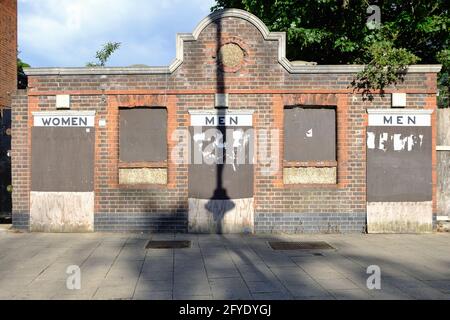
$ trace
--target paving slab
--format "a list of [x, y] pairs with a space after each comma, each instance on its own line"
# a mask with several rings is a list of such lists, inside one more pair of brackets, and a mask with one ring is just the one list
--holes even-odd
[[243, 279], [239, 278], [222, 278], [220, 279], [211, 279], [210, 284], [212, 292], [214, 299], [225, 300], [234, 300], [251, 299], [252, 297], [248, 288], [245, 283]]
[[173, 289], [174, 295], [190, 295], [188, 296], [197, 295], [202, 296], [211, 294], [211, 287], [208, 281], [205, 276], [204, 280], [198, 281], [199, 280], [194, 280], [187, 278], [180, 281], [175, 281], [173, 284]]
[[[445, 299], [450, 300], [450, 234], [402, 235], [364, 235], [360, 234], [336, 235], [207, 235], [185, 234], [125, 234], [105, 233], [69, 234], [14, 233], [7, 231], [0, 233], [0, 299], [237, 299]], [[279, 241], [325, 241], [331, 244], [336, 250], [288, 250], [274, 251], [266, 242], [270, 240]], [[191, 240], [191, 247], [187, 249], [144, 249], [149, 239], [158, 240]], [[65, 285], [68, 276], [66, 272], [68, 265], [78, 265], [81, 269], [82, 289], [70, 291]], [[369, 290], [366, 286], [368, 265], [378, 265], [381, 271], [381, 289]]]
[[99, 287], [92, 299], [99, 300], [118, 300], [129, 299], [133, 298], [135, 286], [133, 285], [119, 285], [113, 284], [111, 285], [103, 286]]
[[328, 297], [332, 297], [331, 293], [322, 288], [321, 286], [316, 284], [300, 285], [286, 284], [286, 286], [290, 293], [297, 299], [302, 299], [310, 297], [315, 297], [319, 299], [325, 298]]
[[425, 284], [428, 286], [438, 290], [446, 294], [450, 294], [450, 279], [448, 280], [439, 280], [425, 281]]
[[360, 289], [346, 289], [344, 290], [332, 290], [331, 292], [334, 297], [338, 300], [369, 300], [374, 299], [367, 291]]
[[171, 300], [173, 299], [173, 295], [172, 291], [162, 291], [158, 292], [141, 290], [142, 291], [136, 291], [133, 296], [134, 301], [135, 300]]
[[336, 290], [343, 290], [358, 289], [359, 287], [352, 281], [348, 279], [344, 278], [338, 278], [336, 279], [316, 279], [316, 280], [321, 286], [327, 290], [333, 291]]
[[409, 287], [407, 288], [402, 288], [401, 291], [402, 291], [414, 299], [423, 300], [448, 300], [450, 297], [450, 295], [446, 294], [443, 293], [436, 289], [429, 287]]
[[170, 280], [151, 280], [145, 281], [147, 280], [140, 279], [137, 284], [136, 287], [136, 292], [144, 291], [159, 292], [172, 291], [173, 287], [173, 282]]
[[292, 300], [293, 298], [293, 296], [288, 293], [278, 292], [269, 292], [267, 293], [253, 293], [252, 295], [255, 300]]

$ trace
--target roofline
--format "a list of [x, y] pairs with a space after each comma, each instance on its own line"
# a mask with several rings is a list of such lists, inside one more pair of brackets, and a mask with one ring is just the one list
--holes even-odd
[[[210, 24], [219, 19], [230, 17], [241, 18], [253, 24], [261, 33], [264, 39], [270, 41], [278, 41], [278, 62], [290, 73], [303, 73], [307, 74], [314, 73], [356, 73], [363, 70], [364, 65], [293, 65], [286, 57], [286, 36], [285, 32], [270, 32], [266, 25], [256, 16], [246, 11], [238, 9], [227, 9], [218, 11], [212, 13], [200, 21], [192, 33], [178, 33], [176, 36], [176, 57], [169, 66], [151, 67], [101, 67], [39, 68], [24, 68], [25, 74], [31, 76], [60, 75], [100, 75], [165, 74], [171, 74], [183, 63], [184, 51], [184, 42], [189, 41], [196, 41], [203, 30]], [[438, 73], [441, 69], [441, 65], [412, 65], [408, 67], [407, 72], [418, 73]]]
[[[23, 70], [28, 76], [67, 75], [140, 75], [163, 74], [171, 74], [170, 67], [98, 67], [94, 68], [90, 67], [56, 67], [54, 68], [27, 68]], [[364, 65], [350, 64], [352, 65], [312, 65], [292, 66], [288, 71], [294, 74], [322, 74], [345, 73], [357, 73], [363, 70]], [[412, 65], [407, 68], [406, 73], [436, 73], [440, 72], [442, 65], [434, 64], [424, 64], [422, 65]]]

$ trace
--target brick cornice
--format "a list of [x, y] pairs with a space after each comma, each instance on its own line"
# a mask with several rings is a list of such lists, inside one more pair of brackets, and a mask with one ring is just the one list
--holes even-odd
[[[200, 89], [194, 90], [190, 89], [186, 90], [182, 89], [164, 90], [153, 89], [132, 90], [130, 90], [52, 90], [38, 91], [28, 90], [27, 92], [28, 96], [53, 96], [63, 94], [67, 94], [76, 96], [115, 95], [192, 95], [213, 94], [217, 93], [217, 89]], [[225, 93], [234, 94], [360, 94], [350, 89], [336, 89], [330, 88], [328, 89], [227, 89]], [[401, 90], [389, 89], [384, 89], [383, 94], [387, 94], [395, 92], [401, 92], [409, 94], [436, 94], [435, 90], [431, 90], [426, 88], [422, 89], [415, 89], [405, 88]], [[373, 91], [372, 94], [382, 94], [379, 90], [377, 91]]]

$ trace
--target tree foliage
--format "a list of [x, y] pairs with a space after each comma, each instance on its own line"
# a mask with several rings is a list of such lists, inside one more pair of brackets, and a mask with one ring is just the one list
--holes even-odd
[[97, 62], [90, 62], [86, 64], [86, 66], [91, 67], [101, 67], [105, 66], [110, 57], [116, 50], [120, 48], [121, 44], [122, 43], [116, 42], [106, 42], [108, 43], [104, 44], [100, 50], [96, 52], [96, 56]]
[[403, 81], [406, 70], [408, 65], [415, 63], [421, 59], [403, 48], [394, 48], [392, 42], [388, 41], [377, 41], [370, 45], [367, 52], [367, 63], [363, 71], [359, 72], [357, 76], [352, 83], [353, 87], [359, 91], [362, 91], [364, 97], [373, 98], [370, 90], [383, 90], [385, 86], [392, 84], [396, 85], [399, 81]]
[[[450, 19], [449, 14], [450, 0], [412, 0], [408, 1], [396, 0], [374, 1], [359, 0], [216, 0], [216, 6], [210, 9], [214, 11], [225, 8], [238, 8], [246, 10], [258, 16], [268, 27], [271, 31], [285, 31], [287, 35], [287, 57], [292, 60], [301, 60], [314, 61], [320, 64], [346, 64], [359, 63], [366, 64], [366, 69], [356, 77], [353, 84], [356, 89], [360, 89], [365, 93], [388, 86], [402, 80], [406, 66], [419, 61], [426, 64], [441, 63], [443, 68], [439, 76], [440, 102], [441, 106], [448, 106], [448, 83], [449, 57], [449, 29]], [[372, 28], [367, 24], [370, 13], [367, 8], [371, 5], [376, 5], [380, 8], [381, 20], [377, 28]]]
[[30, 65], [24, 62], [18, 57], [17, 58], [17, 88], [20, 89], [26, 89], [28, 84], [27, 77], [23, 69], [24, 68], [28, 68], [31, 66]]

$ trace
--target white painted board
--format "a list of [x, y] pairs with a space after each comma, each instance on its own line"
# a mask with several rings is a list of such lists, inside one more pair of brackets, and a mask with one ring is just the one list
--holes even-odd
[[210, 114], [191, 114], [191, 126], [215, 126], [213, 127], [220, 126], [252, 126], [252, 114], [227, 114], [221, 115], [208, 113]]

